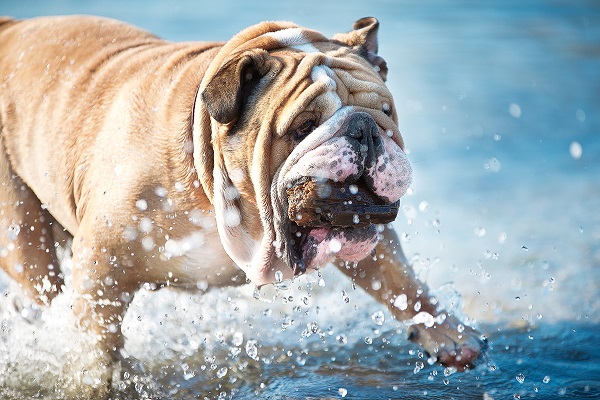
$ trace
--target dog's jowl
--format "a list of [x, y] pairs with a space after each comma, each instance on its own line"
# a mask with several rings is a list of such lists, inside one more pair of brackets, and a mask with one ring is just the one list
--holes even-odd
[[[328, 39], [320, 33], [285, 22], [266, 22], [247, 28], [228, 41], [171, 43], [130, 25], [103, 18], [76, 16], [24, 20], [0, 19], [0, 247], [8, 250], [0, 265], [39, 304], [48, 304], [65, 287], [54, 243], [72, 243], [73, 320], [80, 329], [96, 337], [94, 363], [106, 366], [107, 373], [77, 396], [102, 397], [110, 390], [110, 367], [124, 344], [120, 326], [131, 296], [144, 282], [194, 288], [202, 281], [213, 287], [251, 283], [260, 286], [313, 271], [335, 260], [350, 261], [354, 267], [340, 269], [402, 320], [412, 319], [418, 311], [431, 315], [431, 323], [413, 325], [408, 336], [440, 363], [462, 369], [471, 368], [485, 345], [478, 332], [470, 328], [458, 332], [459, 320], [436, 307], [408, 266], [390, 222], [396, 217], [398, 203], [411, 183], [411, 170], [398, 127], [393, 97], [384, 83], [389, 69], [377, 49], [378, 20], [363, 17], [351, 30]], [[397, 296], [407, 296], [406, 307], [398, 306]], [[86, 369], [73, 367], [74, 375]]]

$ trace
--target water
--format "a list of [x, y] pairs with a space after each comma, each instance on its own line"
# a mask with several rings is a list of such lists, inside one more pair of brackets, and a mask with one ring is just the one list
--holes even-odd
[[[395, 226], [403, 236], [405, 249], [417, 270], [446, 305], [469, 316], [469, 322], [487, 333], [492, 344], [486, 363], [465, 374], [447, 374], [442, 367], [432, 366], [416, 347], [405, 341], [406, 328], [333, 269], [261, 292], [257, 300], [250, 286], [195, 295], [170, 291], [141, 292], [132, 305], [124, 325], [130, 362], [122, 367], [113, 398], [261, 398], [272, 399], [339, 398], [358, 399], [475, 398], [600, 398], [599, 292], [600, 280], [600, 115], [600, 7], [593, 1], [410, 2], [406, 1], [319, 2], [308, 0], [299, 4], [275, 1], [252, 3], [223, 1], [203, 7], [192, 1], [136, 1], [91, 3], [71, 1], [58, 2], [0, 1], [2, 13], [19, 17], [68, 13], [100, 14], [126, 20], [173, 40], [226, 39], [244, 27], [264, 19], [290, 19], [330, 35], [349, 28], [354, 20], [370, 14], [380, 19], [380, 52], [390, 67], [389, 80], [415, 172], [415, 182], [402, 203], [403, 210]], [[60, 368], [65, 346], [85, 347], [68, 330], [64, 317], [70, 295], [61, 295], [48, 311], [26, 308], [23, 314], [14, 312], [15, 291], [4, 275], [0, 277], [0, 395], [8, 399], [60, 398]]]

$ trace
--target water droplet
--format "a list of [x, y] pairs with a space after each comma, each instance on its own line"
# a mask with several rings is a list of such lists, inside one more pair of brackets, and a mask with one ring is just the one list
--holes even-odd
[[226, 367], [221, 367], [217, 372], [217, 374], [216, 374], [219, 379], [224, 377], [227, 373], [228, 372], [228, 368]]
[[329, 249], [331, 252], [332, 253], [337, 253], [341, 250], [342, 244], [339, 240], [335, 239], [331, 239], [329, 245]]
[[550, 381], [550, 377], [546, 375], [543, 379], [543, 383], [549, 383]]
[[501, 244], [506, 242], [507, 238], [507, 234], [504, 232], [502, 232], [498, 237], [498, 242], [501, 243]]
[[394, 306], [402, 311], [406, 310], [408, 307], [408, 299], [406, 294], [400, 294], [395, 298], [394, 302]]
[[413, 373], [416, 374], [421, 371], [424, 367], [424, 363], [421, 361], [417, 361], [415, 364], [415, 369], [414, 367]]
[[485, 236], [486, 232], [486, 229], [483, 227], [476, 227], [474, 231], [476, 235], [476, 236], [481, 237]]
[[343, 388], [339, 388], [338, 391], [339, 395], [343, 398], [347, 395], [348, 392], [347, 389], [346, 389], [342, 387]]
[[357, 194], [359, 190], [357, 185], [350, 185], [349, 188], [349, 190], [352, 195], [356, 195]]
[[457, 330], [459, 333], [463, 333], [465, 329], [465, 326], [463, 324], [459, 324], [457, 327]]
[[228, 227], [233, 228], [238, 226], [241, 222], [241, 215], [239, 209], [236, 207], [226, 207], [223, 211], [222, 217], [223, 215], [224, 224]]
[[366, 337], [364, 341], [366, 344], [371, 345], [373, 342], [372, 338], [370, 337]]
[[421, 308], [421, 302], [419, 301], [417, 301], [414, 306], [414, 310], [417, 312], [419, 312]]
[[155, 194], [159, 197], [165, 197], [168, 193], [167, 189], [161, 186], [157, 186], [155, 189]]
[[419, 210], [423, 213], [426, 213], [429, 209], [430, 206], [428, 202], [426, 201], [421, 201], [418, 206]]
[[230, 201], [237, 200], [235, 199], [239, 198], [239, 193], [237, 189], [233, 186], [228, 186], [228, 187], [224, 189], [223, 194], [226, 199]]
[[281, 283], [283, 280], [283, 273], [279, 270], [275, 272], [275, 282], [277, 283]]
[[426, 327], [428, 328], [432, 327], [435, 323], [435, 318], [429, 313], [424, 311], [417, 314], [412, 318], [411, 323], [416, 324], [422, 324]]
[[385, 320], [385, 316], [383, 312], [384, 311], [378, 310], [371, 315], [371, 318], [374, 323], [379, 326], [383, 325], [383, 324]]
[[315, 321], [311, 321], [313, 322], [307, 323], [307, 330], [309, 333], [309, 337], [310, 335], [311, 334], [315, 334], [319, 332], [319, 327], [317, 322]]
[[347, 344], [347, 336], [345, 334], [341, 334], [336, 336], [336, 341], [337, 339], [338, 344], [344, 345]]
[[245, 351], [246, 349], [246, 354], [251, 358], [255, 360], [258, 360], [258, 354], [257, 341], [251, 339], [246, 342]]
[[455, 367], [447, 367], [443, 369], [444, 376], [448, 377], [457, 372], [457, 368]]
[[580, 143], [576, 141], [574, 141], [570, 144], [569, 151], [571, 156], [576, 160], [580, 159], [582, 155], [582, 147]]
[[381, 289], [382, 285], [381, 281], [377, 279], [375, 279], [371, 282], [371, 286], [373, 290], [377, 291]]
[[11, 224], [8, 228], [8, 236], [9, 240], [16, 240], [16, 239], [20, 232], [20, 226], [17, 224]]
[[528, 247], [527, 247], [523, 245], [522, 247], [521, 245], [521, 249], [524, 251], [528, 251], [529, 250]]
[[519, 105], [515, 103], [511, 103], [509, 106], [509, 112], [512, 117], [517, 118], [521, 118], [519, 117], [523, 114]]
[[243, 333], [241, 332], [235, 332], [232, 339], [232, 342], [234, 346], [241, 346], [243, 342]]
[[353, 217], [353, 223], [355, 224], [359, 224], [360, 222], [360, 218], [358, 214], [354, 214]]
[[345, 290], [342, 290], [342, 297], [345, 303], [349, 303], [350, 300]]
[[130, 242], [135, 240], [137, 239], [139, 234], [138, 230], [134, 227], [129, 226], [124, 228], [122, 236], [125, 240]]
[[114, 279], [112, 277], [108, 276], [103, 281], [104, 285], [108, 287], [112, 286], [114, 283]]
[[516, 376], [516, 380], [520, 383], [522, 384], [525, 380], [525, 376], [521, 373], [520, 373]]
[[499, 160], [495, 157], [493, 157], [485, 161], [484, 166], [485, 169], [490, 171], [493, 172], [499, 172], [501, 168], [501, 164]]

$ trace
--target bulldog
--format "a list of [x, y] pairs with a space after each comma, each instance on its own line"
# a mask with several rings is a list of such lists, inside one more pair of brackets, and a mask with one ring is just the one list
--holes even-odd
[[[318, 269], [331, 262], [401, 320], [413, 320], [408, 336], [441, 364], [462, 370], [471, 368], [485, 347], [485, 339], [474, 329], [462, 326], [457, 318], [440, 309], [410, 269], [390, 222], [396, 217], [397, 205], [411, 183], [411, 171], [399, 129], [393, 98], [385, 84], [387, 65], [378, 54], [378, 20], [365, 17], [354, 24], [352, 31], [328, 37], [287, 22], [266, 22], [247, 28], [225, 43], [203, 42], [172, 43], [119, 21], [89, 16], [65, 16], [22, 20], [0, 19], [0, 251], [0, 265], [38, 304], [48, 304], [65, 286], [56, 253], [58, 244], [71, 243], [73, 312], [78, 325], [96, 338], [101, 363], [109, 363], [122, 347], [121, 320], [134, 293], [145, 283], [193, 288], [252, 283], [258, 287]], [[297, 213], [298, 201], [306, 205]]]

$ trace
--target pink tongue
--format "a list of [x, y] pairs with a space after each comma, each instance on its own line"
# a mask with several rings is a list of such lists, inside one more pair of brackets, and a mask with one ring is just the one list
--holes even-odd
[[322, 242], [326, 237], [330, 231], [330, 229], [324, 228], [315, 228], [310, 231], [309, 235], [315, 238], [318, 242]]
[[338, 258], [346, 261], [357, 262], [361, 260], [370, 254], [377, 243], [378, 234], [374, 224], [370, 227], [360, 232], [355, 229], [337, 229], [333, 230], [325, 228], [316, 228], [311, 230], [309, 236], [314, 240], [308, 240], [307, 243], [316, 244], [316, 254], [313, 259], [308, 262], [307, 268], [311, 268], [315, 269], [323, 266], [333, 258]]

